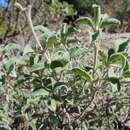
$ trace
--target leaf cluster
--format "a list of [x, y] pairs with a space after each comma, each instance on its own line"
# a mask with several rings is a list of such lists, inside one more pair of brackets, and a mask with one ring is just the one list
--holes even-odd
[[92, 42], [88, 48], [81, 44], [79, 46], [80, 40], [73, 35], [79, 31], [77, 28], [64, 25], [63, 24], [58, 31], [54, 32], [45, 27], [40, 25], [34, 28], [42, 34], [38, 37], [44, 49], [42, 51], [38, 48], [29, 44], [22, 48], [19, 44], [12, 43], [0, 46], [0, 78], [1, 92], [0, 92], [2, 100], [0, 107], [0, 125], [2, 129], [28, 129], [35, 130], [40, 129], [44, 130], [50, 129], [59, 130], [63, 129], [64, 130], [82, 129], [86, 130], [94, 129], [92, 130], [103, 129], [113, 129], [118, 127], [118, 122], [124, 123], [129, 117], [129, 102], [130, 94], [129, 96], [130, 72], [130, 62], [129, 64], [130, 57], [127, 51], [130, 39], [119, 40], [116, 49], [110, 49], [105, 52], [102, 51], [97, 48], [95, 43], [103, 27], [109, 25], [116, 25], [120, 22], [115, 19], [110, 19], [101, 14], [100, 10], [100, 6], [94, 4], [93, 9], [95, 14], [93, 19], [89, 18], [80, 18], [75, 22], [78, 24], [87, 24], [93, 28], [93, 31], [91, 36]]

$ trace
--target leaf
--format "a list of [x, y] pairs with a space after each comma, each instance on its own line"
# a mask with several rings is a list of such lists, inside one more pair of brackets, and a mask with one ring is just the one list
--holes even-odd
[[4, 64], [7, 70], [7, 74], [10, 74], [14, 67], [14, 65], [25, 65], [26, 63], [20, 59], [19, 59], [15, 57], [13, 58], [5, 59]]
[[54, 90], [59, 89], [64, 86], [67, 87], [69, 85], [65, 82], [58, 82], [54, 84], [53, 91], [56, 91]]
[[111, 47], [108, 51], [108, 59], [109, 59], [111, 55], [115, 53], [115, 50], [112, 48]]
[[78, 39], [73, 37], [68, 37], [67, 40], [66, 44], [67, 42], [67, 44], [71, 43], [82, 42]]
[[126, 59], [124, 55], [120, 53], [116, 53], [116, 54], [111, 55], [109, 59], [110, 64], [114, 64], [117, 63], [115, 64], [119, 63], [118, 64], [122, 63], [122, 68], [124, 68], [126, 64]]
[[123, 69], [123, 73], [124, 72], [129, 70], [129, 62], [127, 58], [126, 61], [125, 65]]
[[39, 34], [38, 39], [41, 41], [46, 42], [48, 37], [48, 35], [44, 33], [40, 35]]
[[32, 46], [33, 45], [27, 44], [24, 49], [23, 51], [23, 55], [25, 55], [29, 53], [34, 53], [35, 52]]
[[103, 63], [106, 64], [107, 62], [107, 56], [103, 53], [105, 52], [100, 51], [98, 52], [100, 56]]
[[127, 71], [123, 73], [123, 76], [126, 78], [130, 78], [130, 71]]
[[118, 83], [119, 82], [119, 78], [115, 77], [109, 77], [107, 80], [114, 84]]
[[104, 13], [106, 14], [101, 14], [101, 19], [100, 24], [103, 24], [101, 23], [109, 18], [108, 14]]
[[73, 27], [69, 27], [66, 32], [66, 36], [68, 36], [74, 33], [79, 32], [79, 30]]
[[36, 26], [33, 28], [37, 31], [39, 31], [43, 33], [50, 33], [51, 31], [47, 28], [41, 25], [37, 25], [39, 26]]
[[31, 95], [34, 96], [44, 96], [44, 97], [49, 95], [49, 92], [42, 88], [39, 89], [34, 91], [33, 91]]
[[33, 72], [38, 71], [44, 69], [44, 63], [36, 63], [38, 64], [34, 64], [33, 67], [32, 65], [30, 69], [32, 73]]
[[81, 69], [83, 69], [87, 72], [88, 72], [93, 69], [93, 67], [87, 66], [86, 66]]
[[86, 24], [92, 27], [93, 29], [93, 23], [91, 18], [87, 17], [82, 17], [78, 19], [75, 21], [75, 24]]
[[25, 81], [30, 79], [31, 77], [31, 75], [27, 74], [20, 74], [20, 75], [17, 80], [20, 81]]
[[3, 85], [5, 82], [5, 74], [2, 72], [0, 72], [0, 85]]
[[94, 19], [95, 26], [99, 26], [99, 25], [101, 18], [101, 9], [99, 5], [94, 4], [93, 7], [94, 17], [93, 21]]
[[42, 81], [47, 88], [52, 89], [52, 79], [50, 78], [44, 78]]
[[47, 43], [48, 45], [48, 46], [52, 44], [53, 43], [55, 43], [57, 39], [56, 38], [55, 32], [50, 30], [47, 28], [41, 25], [39, 25], [35, 27], [35, 30], [42, 32], [44, 34], [42, 34], [37, 38], [40, 40]]
[[73, 59], [74, 59], [82, 55], [87, 52], [87, 48], [84, 48], [86, 47], [79, 45], [81, 46], [75, 46], [69, 49], [70, 58]]
[[114, 77], [110, 77], [106, 79], [108, 80], [107, 81], [111, 82], [113, 84], [117, 84], [117, 88], [119, 92], [121, 88], [120, 79], [121, 78]]
[[60, 44], [60, 43], [57, 38], [56, 36], [50, 36], [49, 38], [48, 36], [47, 42], [47, 46], [50, 46], [54, 44], [56, 45]]
[[54, 69], [58, 67], [65, 67], [68, 62], [68, 60], [63, 60], [65, 59], [62, 60], [58, 60], [52, 61], [50, 67], [52, 68], [50, 69]]
[[102, 23], [100, 27], [103, 28], [109, 26], [113, 26], [120, 25], [120, 21], [116, 19], [112, 18], [110, 18], [105, 20], [102, 22]]
[[117, 52], [121, 52], [125, 51], [125, 50], [127, 47], [129, 43], [129, 40], [127, 39], [119, 39], [121, 40], [117, 40], [116, 43], [118, 47], [117, 48]]
[[15, 84], [16, 86], [21, 84], [22, 83], [26, 81], [28, 81], [32, 78], [31, 75], [27, 74], [21, 74], [21, 72], [17, 79], [17, 83]]
[[91, 34], [93, 35], [91, 36], [92, 38], [91, 42], [94, 42], [98, 37], [100, 33], [101, 32], [97, 31]]
[[38, 119], [32, 119], [29, 123], [28, 121], [29, 126], [34, 130], [37, 130], [36, 126], [37, 120]]
[[0, 130], [9, 130], [9, 128], [7, 128], [0, 126]]
[[90, 81], [91, 79], [90, 75], [84, 70], [79, 68], [75, 68], [71, 70], [73, 74], [74, 73], [76, 75], [77, 75], [86, 80]]
[[58, 50], [52, 55], [51, 59], [52, 59], [51, 67], [54, 68], [59, 67], [57, 66], [61, 67], [65, 67], [66, 64], [70, 61], [70, 57], [68, 52], [64, 50]]
[[15, 50], [13, 49], [21, 50], [21, 46], [18, 44], [13, 43], [9, 43], [9, 44], [5, 46], [4, 50], [6, 51]]
[[5, 65], [7, 72], [6, 70], [7, 74], [8, 75], [9, 75], [13, 69], [15, 64], [16, 63], [15, 58], [8, 58], [10, 59], [6, 59], [4, 62], [4, 66]]

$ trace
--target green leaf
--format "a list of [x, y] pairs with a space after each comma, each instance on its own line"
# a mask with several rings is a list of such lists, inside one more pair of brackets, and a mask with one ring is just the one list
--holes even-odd
[[66, 44], [67, 42], [67, 44], [71, 43], [82, 42], [78, 39], [73, 37], [68, 37], [67, 40]]
[[73, 73], [78, 76], [79, 76], [84, 79], [90, 81], [91, 79], [90, 75], [84, 70], [79, 68], [75, 68], [71, 70], [72, 72]]
[[69, 36], [74, 33], [79, 32], [79, 30], [77, 30], [77, 29], [73, 27], [69, 27], [66, 31], [66, 36]]
[[14, 65], [25, 65], [26, 63], [20, 59], [19, 59], [15, 57], [13, 58], [5, 59], [4, 64], [7, 70], [7, 74], [10, 74], [14, 67]]
[[27, 44], [24, 49], [23, 51], [23, 55], [25, 55], [29, 53], [34, 53], [35, 52], [32, 46], [33, 45]]
[[47, 46], [50, 46], [54, 44], [55, 45], [59, 45], [60, 43], [57, 38], [56, 36], [50, 36], [49, 38], [48, 36], [47, 42]]
[[22, 83], [26, 81], [28, 81], [32, 78], [31, 75], [27, 74], [24, 74], [20, 73], [19, 77], [18, 75], [17, 81], [15, 85], [17, 86], [18, 84], [18, 86]]
[[41, 41], [46, 42], [48, 37], [49, 36], [45, 33], [44, 33], [40, 35], [39, 34], [38, 39]]
[[107, 62], [107, 56], [103, 53], [105, 52], [100, 51], [98, 52], [101, 58], [101, 60], [105, 65]]
[[32, 65], [30, 69], [32, 73], [33, 72], [38, 71], [44, 69], [44, 63], [36, 63], [38, 64], [34, 64], [33, 67]]
[[112, 48], [111, 47], [108, 51], [108, 61], [110, 57], [110, 56], [115, 53], [115, 50]]
[[5, 82], [5, 74], [2, 72], [0, 72], [0, 85], [3, 85]]
[[61, 59], [63, 60], [58, 60], [52, 61], [50, 67], [52, 68], [50, 69], [54, 69], [58, 67], [65, 67], [68, 62], [68, 60], [67, 60]]
[[50, 78], [46, 78], [48, 77], [44, 78], [42, 81], [44, 84], [45, 87], [46, 85], [47, 89], [52, 89], [52, 79]]
[[115, 77], [109, 77], [107, 80], [114, 84], [118, 83], [119, 82], [119, 78]]
[[120, 64], [121, 63], [122, 64], [122, 68], [124, 68], [126, 64], [126, 59], [124, 55], [120, 53], [116, 53], [116, 54], [111, 55], [109, 59], [110, 64]]
[[37, 130], [36, 123], [37, 123], [37, 119], [31, 119], [30, 123], [29, 121], [28, 123], [30, 127], [34, 130]]
[[92, 38], [91, 42], [94, 42], [98, 37], [100, 33], [101, 32], [97, 31], [91, 34], [93, 35], [91, 36]]
[[4, 50], [6, 51], [15, 50], [13, 49], [21, 50], [21, 46], [18, 44], [13, 43], [9, 43], [9, 44], [5, 46]]
[[51, 67], [54, 68], [57, 66], [58, 68], [58, 66], [61, 67], [65, 67], [66, 64], [70, 61], [70, 57], [68, 52], [64, 50], [58, 50], [52, 55], [51, 60], [52, 60]]
[[101, 18], [101, 9], [99, 5], [94, 4], [93, 6], [94, 16], [94, 20], [93, 18], [95, 25], [95, 26], [99, 26], [99, 25]]
[[94, 67], [86, 66], [81, 69], [86, 70], [84, 71], [88, 72], [93, 69], [93, 68]]
[[38, 89], [34, 91], [33, 91], [31, 95], [34, 96], [44, 96], [45, 97], [49, 95], [49, 92], [44, 89], [40, 88], [41, 89]]
[[126, 78], [130, 78], [130, 71], [125, 71], [123, 74], [124, 77]]
[[126, 62], [124, 68], [123, 67], [123, 72], [130, 70], [129, 69], [129, 62], [127, 58], [126, 57]]
[[33, 28], [37, 31], [39, 31], [43, 33], [50, 33], [51, 31], [47, 28], [41, 25], [37, 25], [39, 26], [36, 26]]
[[85, 46], [79, 45], [81, 46], [75, 46], [69, 49], [70, 58], [73, 59], [74, 59], [86, 53], [87, 52], [87, 48], [83, 47]]
[[107, 81], [111, 82], [113, 84], [117, 84], [117, 88], [119, 92], [121, 88], [120, 79], [121, 78], [114, 77], [110, 77], [106, 79], [108, 80]]
[[128, 39], [120, 39], [116, 41], [116, 43], [118, 47], [116, 48], [118, 48], [117, 52], [121, 52], [125, 51], [125, 50], [128, 46], [129, 42]]
[[75, 21], [75, 24], [86, 24], [92, 27], [93, 29], [93, 23], [91, 18], [87, 17], [82, 17], [78, 19]]
[[104, 20], [101, 25], [100, 27], [103, 28], [109, 26], [115, 26], [120, 24], [120, 21], [116, 19], [112, 18], [110, 18], [105, 20]]
[[8, 71], [11, 66], [15, 64], [15, 59], [13, 58], [8, 58], [10, 59], [6, 59], [4, 62], [5, 66], [7, 70]]
[[108, 14], [104, 13], [106, 14], [101, 14], [101, 18], [100, 25], [101, 25], [103, 21], [107, 20], [109, 18]]
[[54, 90], [59, 89], [64, 86], [67, 87], [69, 85], [65, 82], [58, 82], [54, 84], [53, 90], [56, 91]]

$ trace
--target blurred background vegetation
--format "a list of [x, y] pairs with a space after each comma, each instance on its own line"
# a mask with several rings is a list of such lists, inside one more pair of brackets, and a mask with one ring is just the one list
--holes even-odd
[[[120, 20], [121, 22], [120, 30], [120, 32], [126, 32], [130, 31], [130, 0], [17, 0], [23, 7], [27, 7], [28, 4], [31, 4], [33, 8], [32, 9], [32, 14], [33, 24], [35, 25], [39, 25], [39, 24], [50, 27], [56, 29], [57, 23], [62, 23], [63, 21], [68, 23], [72, 22], [79, 16], [89, 16], [93, 15], [92, 12], [92, 4], [96, 3], [97, 4], [101, 5], [103, 14], [104, 13], [108, 13], [111, 17], [114, 17]], [[27, 39], [23, 39], [25, 43], [28, 42], [31, 37], [31, 34], [29, 34], [29, 30], [27, 24], [26, 17], [19, 10], [15, 9], [13, 5], [12, 5], [7, 9], [0, 9], [0, 42], [3, 43], [3, 42], [7, 43], [8, 40], [15, 42], [19, 39], [19, 34], [26, 35], [28, 36]]]

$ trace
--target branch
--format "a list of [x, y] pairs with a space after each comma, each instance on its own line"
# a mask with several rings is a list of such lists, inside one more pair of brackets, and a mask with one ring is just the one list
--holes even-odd
[[42, 51], [43, 49], [43, 48], [39, 40], [38, 39], [38, 38], [34, 29], [34, 28], [31, 17], [31, 8], [32, 8], [30, 4], [27, 9], [24, 10], [25, 14], [27, 18], [30, 29], [31, 30], [37, 44], [40, 48]]

